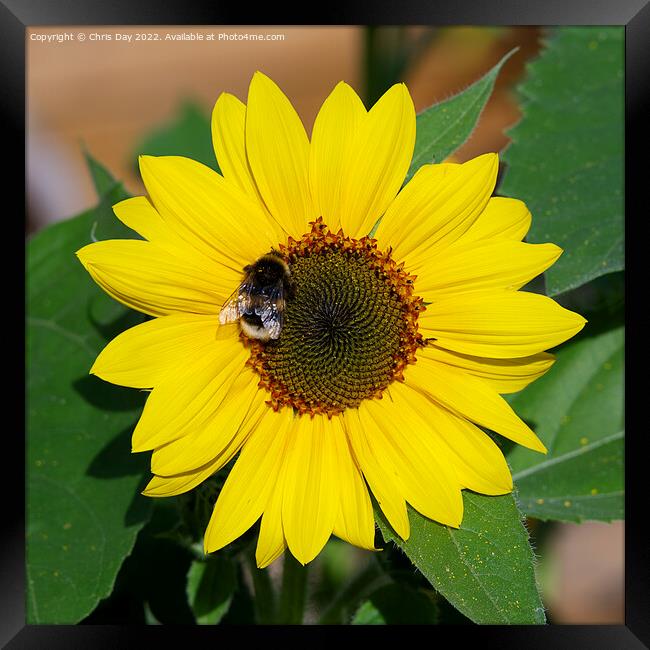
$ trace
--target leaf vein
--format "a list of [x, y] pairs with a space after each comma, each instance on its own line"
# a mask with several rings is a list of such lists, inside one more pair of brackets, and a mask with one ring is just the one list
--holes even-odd
[[[486, 92], [486, 89], [481, 89], [481, 91], [468, 107], [464, 111], [460, 113], [459, 117], [456, 121], [450, 122], [446, 129], [439, 133], [438, 137], [434, 140], [416, 156], [414, 156], [413, 164], [419, 165], [421, 160], [426, 156], [428, 157], [428, 153], [434, 150], [436, 146], [460, 121], [473, 111], [476, 105], [480, 104]], [[452, 101], [460, 95], [456, 95], [445, 103]]]
[[463, 563], [468, 569], [480, 587], [487, 596], [489, 600], [493, 605], [498, 614], [502, 616], [502, 620], [506, 623], [510, 622], [504, 610], [499, 605], [482, 582], [479, 573], [478, 575], [471, 563], [468, 562], [457, 541], [451, 531], [447, 528], [447, 532], [457, 550], [458, 553]]
[[35, 317], [28, 317], [27, 322], [37, 327], [41, 327], [55, 332], [75, 343], [81, 348], [87, 352], [94, 358], [97, 354], [97, 351], [88, 344], [85, 337], [73, 333], [66, 330], [52, 320], [48, 320]]
[[94, 592], [98, 591], [100, 577], [104, 570], [104, 561], [106, 542], [106, 537], [103, 525], [91, 508], [86, 504], [82, 498], [78, 495], [68, 486], [44, 475], [38, 475], [33, 477], [34, 480], [40, 480], [51, 484], [69, 494], [86, 511], [96, 527], [100, 535], [101, 541], [99, 559], [99, 565], [100, 569], [96, 574]]
[[570, 451], [528, 468], [522, 470], [513, 475], [513, 481], [516, 481], [527, 476], [534, 474], [549, 467], [582, 455], [615, 440], [623, 438], [624, 432], [620, 431], [600, 439], [589, 444]]

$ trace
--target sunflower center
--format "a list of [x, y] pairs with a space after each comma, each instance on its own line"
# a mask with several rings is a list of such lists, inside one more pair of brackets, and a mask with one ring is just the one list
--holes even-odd
[[251, 364], [261, 376], [260, 385], [268, 389], [271, 395], [270, 404], [274, 409], [289, 405], [301, 413], [325, 413], [332, 415], [357, 406], [365, 399], [380, 397], [384, 389], [395, 379], [402, 379], [403, 368], [415, 359], [415, 351], [423, 341], [417, 330], [417, 317], [424, 309], [421, 299], [413, 295], [413, 278], [391, 259], [390, 254], [378, 251], [376, 241], [366, 237], [358, 240], [331, 233], [320, 219], [312, 224], [312, 230], [297, 241], [290, 239], [280, 250], [289, 266], [293, 287], [292, 297], [286, 301], [283, 326], [279, 338], [265, 343], [251, 340]]

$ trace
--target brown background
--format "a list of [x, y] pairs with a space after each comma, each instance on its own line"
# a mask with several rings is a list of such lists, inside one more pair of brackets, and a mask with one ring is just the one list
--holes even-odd
[[[30, 222], [36, 228], [47, 222], [74, 214], [93, 204], [95, 197], [81, 152], [81, 142], [135, 193], [143, 190], [130, 159], [135, 141], [144, 134], [174, 118], [182, 98], [192, 98], [209, 112], [221, 91], [228, 91], [245, 100], [250, 77], [258, 69], [271, 76], [291, 99], [309, 131], [320, 104], [338, 81], [345, 80], [362, 93], [364, 30], [354, 27], [297, 28], [293, 27], [254, 28], [188, 27], [183, 29], [153, 26], [131, 27], [103, 27], [30, 28], [27, 35], [28, 167]], [[537, 28], [467, 28], [438, 29], [430, 46], [404, 75], [418, 111], [458, 92], [481, 76], [508, 51], [518, 45], [521, 50], [506, 64], [498, 80], [497, 87], [472, 138], [456, 155], [462, 160], [482, 152], [500, 150], [508, 141], [502, 129], [516, 121], [519, 113], [509, 88], [521, 74], [526, 60], [539, 49]], [[152, 33], [161, 34], [283, 34], [283, 41], [92, 41], [93, 36]], [[51, 43], [31, 40], [32, 35], [51, 35], [69, 33], [75, 40]], [[425, 28], [409, 28], [408, 37], [414, 42], [423, 36]]]
[[[173, 119], [183, 98], [192, 98], [209, 113], [220, 92], [229, 91], [245, 101], [250, 77], [258, 68], [275, 80], [289, 97], [310, 130], [320, 104], [338, 81], [345, 80], [363, 94], [365, 32], [362, 28], [230, 27], [77, 27], [29, 28], [27, 34], [27, 121], [28, 231], [33, 232], [47, 223], [73, 215], [95, 204], [96, 197], [82, 156], [81, 143], [135, 194], [144, 192], [132, 161], [134, 143], [153, 129]], [[398, 79], [407, 83], [418, 111], [459, 91], [477, 79], [515, 46], [521, 48], [502, 69], [494, 92], [471, 139], [455, 154], [460, 161], [487, 151], [500, 151], [509, 141], [503, 130], [517, 122], [520, 115], [513, 87], [524, 73], [526, 61], [538, 54], [543, 33], [537, 28], [447, 28], [428, 33], [426, 28], [409, 28], [399, 36], [413, 43], [428, 42], [418, 58]], [[541, 555], [538, 569], [545, 603], [555, 623], [623, 623], [623, 523], [608, 524], [556, 525]], [[284, 41], [92, 41], [90, 35], [153, 33], [284, 34]], [[48, 43], [31, 40], [31, 35], [71, 34], [74, 40]], [[378, 37], [388, 53], [397, 36], [395, 30], [385, 29]]]

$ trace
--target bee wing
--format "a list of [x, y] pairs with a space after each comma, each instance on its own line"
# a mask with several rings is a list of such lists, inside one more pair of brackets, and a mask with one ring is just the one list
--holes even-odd
[[261, 303], [255, 307], [255, 313], [261, 318], [263, 326], [267, 331], [271, 339], [278, 339], [283, 325], [284, 309], [284, 287], [281, 281], [270, 290]]
[[240, 317], [239, 306], [239, 291], [237, 289], [223, 305], [219, 314], [219, 322], [223, 325], [235, 321]]
[[222, 325], [239, 319], [242, 314], [251, 312], [252, 307], [250, 297], [250, 293], [252, 286], [251, 282], [245, 280], [231, 295], [221, 308], [219, 315], [219, 321]]

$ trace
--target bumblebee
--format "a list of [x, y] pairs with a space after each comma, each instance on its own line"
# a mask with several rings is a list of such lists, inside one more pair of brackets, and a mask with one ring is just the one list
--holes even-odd
[[239, 319], [241, 329], [246, 336], [263, 341], [279, 338], [282, 329], [286, 300], [293, 292], [290, 270], [280, 253], [272, 250], [253, 263], [243, 268], [245, 275], [242, 282], [223, 306], [219, 315], [219, 320], [222, 325]]

